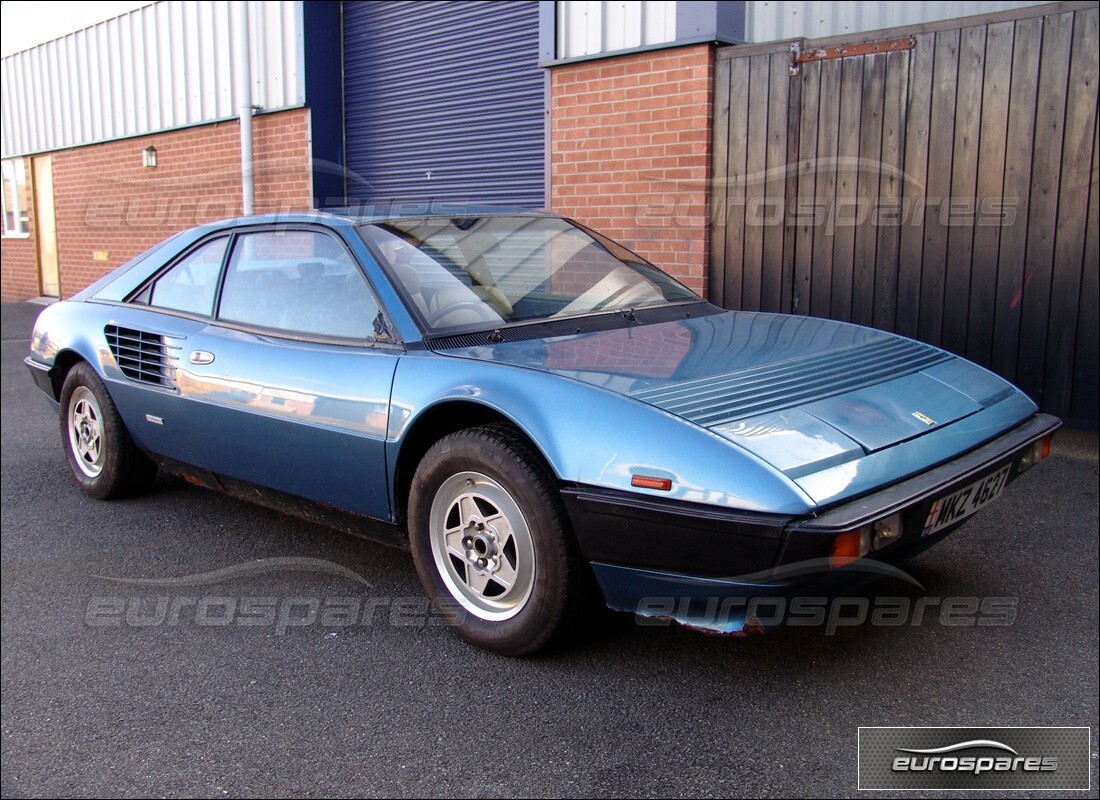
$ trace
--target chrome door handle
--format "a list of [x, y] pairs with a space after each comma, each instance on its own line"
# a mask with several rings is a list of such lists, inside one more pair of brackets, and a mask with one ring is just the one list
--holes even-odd
[[212, 363], [215, 359], [214, 354], [206, 351], [198, 350], [190, 352], [189, 360], [191, 364], [200, 365], [204, 365]]

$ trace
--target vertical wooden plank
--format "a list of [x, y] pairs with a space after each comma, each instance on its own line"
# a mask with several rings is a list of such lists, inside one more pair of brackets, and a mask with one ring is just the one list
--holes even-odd
[[1011, 222], [1007, 219], [1001, 229], [998, 256], [996, 302], [994, 320], [992, 364], [993, 370], [1010, 381], [1015, 381], [1019, 346], [1021, 303], [1023, 288], [1034, 137], [1035, 109], [1037, 101], [1039, 64], [1042, 38], [1042, 18], [1032, 18], [1015, 23], [1012, 70], [1010, 85], [1003, 198], [1006, 214], [1011, 214]]
[[997, 282], [997, 258], [1001, 227], [999, 209], [1002, 202], [1013, 44], [1014, 21], [992, 24], [987, 29], [981, 108], [981, 139], [979, 147], [977, 184], [976, 191], [978, 206], [974, 233], [966, 344], [966, 356], [984, 365], [991, 365], [993, 343], [993, 325]]
[[916, 337], [919, 325], [921, 274], [923, 261], [924, 217], [930, 136], [929, 129], [936, 36], [930, 33], [917, 36], [914, 48], [911, 52], [907, 91], [904, 168], [905, 174], [902, 197], [898, 277], [895, 330], [903, 335]]
[[937, 32], [933, 75], [928, 162], [927, 203], [924, 216], [924, 235], [918, 339], [937, 345], [941, 342], [948, 236], [944, 208], [951, 191], [951, 182], [960, 30], [956, 29]]
[[1047, 329], [1049, 320], [1055, 236], [1057, 222], [1059, 190], [1073, 17], [1072, 11], [1043, 17], [1043, 34], [1035, 128], [1035, 139], [1028, 227], [1017, 374], [1017, 385], [1042, 405], [1046, 362]]
[[754, 311], [761, 309], [761, 295], [763, 260], [766, 178], [769, 115], [768, 110], [770, 87], [770, 55], [750, 56], [749, 78], [748, 131], [745, 197], [744, 269], [741, 302], [742, 309]]
[[1096, 426], [1100, 412], [1100, 360], [1098, 356], [1098, 335], [1100, 331], [1100, 271], [1097, 267], [1100, 262], [1100, 199], [1096, 174], [1100, 168], [1100, 124], [1094, 126], [1094, 132], [1082, 277], [1078, 313], [1078, 325], [1074, 380], [1070, 417], [1073, 421]]
[[881, 165], [880, 166], [883, 127], [883, 110], [885, 86], [886, 53], [863, 57], [863, 76], [861, 96], [861, 115], [859, 135], [859, 165], [857, 173], [857, 207], [853, 257], [853, 272], [851, 320], [860, 325], [872, 325], [877, 255], [877, 238], [873, 211], [878, 199]]
[[857, 211], [857, 187], [864, 58], [842, 58], [839, 130], [843, 132], [839, 139], [835, 211], [835, 223], [832, 274], [831, 318], [846, 321], [851, 319], [855, 226]]
[[1084, 269], [1096, 272], [1100, 264], [1083, 262], [1091, 178], [1092, 152], [1097, 112], [1098, 34], [1097, 9], [1078, 10], [1074, 15], [1071, 57], [1069, 68], [1056, 231], [1052, 268], [1050, 304], [1043, 397], [1045, 411], [1063, 417], [1071, 415], [1075, 348], [1084, 344], [1076, 342], [1082, 275]]
[[730, 59], [718, 58], [715, 64], [712, 122], [712, 170], [710, 210], [710, 240], [707, 287], [707, 298], [719, 307], [724, 305], [724, 284], [726, 232], [729, 211], [727, 200], [728, 170], [728, 148], [730, 121]]
[[965, 353], [971, 272], [972, 268], [976, 189], [981, 128], [982, 96], [986, 39], [986, 26], [967, 27], [961, 32], [956, 98], [954, 142], [951, 176], [950, 204], [947, 209], [948, 241], [944, 287], [944, 312], [941, 343], [945, 348], [960, 355]]
[[785, 51], [769, 55], [769, 87], [767, 101], [767, 122], [765, 204], [762, 210], [763, 235], [760, 310], [776, 312], [780, 311], [783, 292], [783, 253], [784, 231], [783, 217], [784, 193], [786, 182], [784, 172], [787, 166], [788, 95], [791, 82], [789, 72], [790, 54]]
[[781, 274], [781, 304], [779, 309], [780, 313], [792, 313], [795, 294], [795, 240], [797, 232], [797, 224], [791, 215], [792, 204], [797, 196], [800, 173], [799, 155], [800, 151], [800, 133], [802, 113], [802, 80], [790, 78], [788, 65], [788, 97], [786, 122], [787, 134], [787, 149], [785, 169], [783, 216], [783, 256]]
[[811, 306], [811, 284], [814, 265], [814, 237], [820, 233], [813, 205], [815, 198], [815, 184], [818, 153], [820, 88], [822, 69], [820, 64], [804, 64], [799, 75], [801, 103], [798, 142], [798, 174], [797, 193], [791, 212], [796, 228], [794, 248], [794, 285], [792, 295], [792, 313], [809, 313]]
[[745, 58], [731, 58], [730, 63], [730, 116], [727, 165], [727, 218], [723, 283], [724, 308], [740, 309], [743, 277], [745, 219], [744, 208], [745, 186], [744, 181], [747, 153], [748, 90], [749, 84], [749, 60]]
[[896, 324], [898, 273], [900, 266], [899, 250], [901, 227], [905, 220], [900, 206], [904, 171], [906, 116], [906, 98], [909, 75], [910, 52], [903, 51], [886, 54], [886, 58], [879, 194], [874, 220], [877, 227], [876, 262], [874, 289], [873, 326], [886, 330], [893, 330]]
[[820, 93], [819, 114], [814, 202], [824, 209], [824, 218], [814, 231], [811, 273], [810, 315], [828, 317], [831, 311], [833, 244], [834, 230], [832, 219], [834, 209], [836, 180], [836, 162], [839, 137], [839, 104], [836, 100], [840, 95], [841, 72], [841, 60], [832, 60], [821, 63]]

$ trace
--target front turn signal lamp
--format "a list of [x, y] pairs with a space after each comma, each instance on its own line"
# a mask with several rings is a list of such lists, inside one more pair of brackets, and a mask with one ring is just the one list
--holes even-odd
[[901, 514], [893, 514], [847, 531], [833, 539], [833, 546], [828, 555], [829, 567], [843, 567], [856, 560], [865, 556], [872, 550], [880, 550], [891, 545], [900, 539], [903, 532]]
[[837, 535], [833, 541], [829, 557], [830, 566], [834, 568], [842, 567], [855, 561], [868, 553], [870, 548], [872, 525], [865, 525], [858, 528]]

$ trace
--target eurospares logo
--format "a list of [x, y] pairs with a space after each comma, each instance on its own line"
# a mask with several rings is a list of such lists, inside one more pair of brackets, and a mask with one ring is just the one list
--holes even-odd
[[[915, 755], [895, 757], [892, 768], [894, 772], [921, 772], [930, 771], [951, 772], [970, 772], [977, 775], [983, 772], [1042, 771], [1052, 771], [1057, 769], [1058, 762], [1056, 757], [1025, 757], [1009, 746], [995, 740], [972, 740], [939, 748], [923, 749], [896, 748], [901, 752]], [[1012, 756], [1004, 757], [966, 755], [966, 751], [983, 751], [993, 749], [1005, 751]]]
[[859, 732], [859, 789], [962, 789], [1088, 790], [1090, 786], [1089, 764], [1090, 728], [860, 728]]

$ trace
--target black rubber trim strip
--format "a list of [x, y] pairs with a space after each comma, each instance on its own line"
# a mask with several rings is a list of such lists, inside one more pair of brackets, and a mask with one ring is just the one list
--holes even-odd
[[576, 486], [562, 489], [562, 496], [583, 556], [588, 560], [633, 567], [707, 575], [729, 575], [768, 569], [774, 564], [787, 526], [795, 519], [790, 516], [741, 511], [681, 501], [646, 497], [622, 491]]
[[483, 346], [502, 343], [568, 336], [634, 327], [641, 325], [704, 317], [725, 312], [703, 300], [653, 308], [639, 308], [630, 313], [626, 311], [603, 313], [577, 317], [505, 324], [497, 327], [485, 326], [481, 329], [425, 338], [428, 348], [438, 350]]

